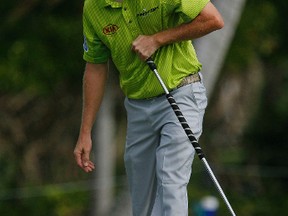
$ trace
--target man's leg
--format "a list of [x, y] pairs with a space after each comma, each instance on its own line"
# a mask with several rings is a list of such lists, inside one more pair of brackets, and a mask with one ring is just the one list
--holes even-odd
[[[172, 110], [170, 110], [169, 114], [165, 112], [163, 118], [167, 119], [167, 121], [162, 129], [160, 143], [159, 147], [157, 149], [157, 168], [156, 170], [158, 182], [157, 195], [152, 216], [157, 216], [161, 215], [170, 216], [186, 216], [188, 213], [187, 186], [190, 178], [192, 162], [194, 157], [194, 149], [187, 137], [177, 118]], [[176, 101], [197, 139], [200, 137], [202, 130], [202, 123], [205, 109], [207, 105], [207, 99], [205, 93], [205, 89], [202, 83], [195, 83], [172, 92]]]
[[125, 164], [131, 195], [133, 216], [146, 216], [150, 215], [154, 204], [156, 194], [157, 186], [155, 166], [156, 162], [156, 151], [159, 140], [159, 133], [154, 131], [149, 120], [149, 103], [143, 100], [143, 101], [125, 99], [125, 105], [127, 112], [128, 120], [125, 155]]

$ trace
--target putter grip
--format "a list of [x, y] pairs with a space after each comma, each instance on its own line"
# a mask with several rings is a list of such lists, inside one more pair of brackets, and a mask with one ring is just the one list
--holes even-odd
[[166, 95], [166, 97], [170, 104], [173, 110], [182, 126], [191, 143], [195, 150], [200, 160], [201, 160], [206, 157], [205, 156], [198, 142], [191, 129], [181, 111], [179, 107], [171, 94], [170, 93]]
[[158, 68], [156, 66], [156, 65], [151, 57], [149, 57], [146, 61], [146, 62], [151, 70], [153, 71]]

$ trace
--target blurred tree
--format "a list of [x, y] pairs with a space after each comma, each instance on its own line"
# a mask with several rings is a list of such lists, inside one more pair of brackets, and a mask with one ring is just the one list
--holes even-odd
[[217, 155], [218, 163], [222, 161], [221, 165], [225, 164], [228, 168], [222, 170], [221, 176], [231, 188], [231, 193], [237, 193], [239, 200], [235, 202], [240, 214], [249, 215], [283, 215], [287, 210], [287, 190], [285, 185], [288, 177], [288, 164], [286, 159], [288, 136], [286, 130], [288, 123], [288, 101], [286, 96], [288, 88], [288, 60], [288, 46], [286, 42], [288, 31], [286, 22], [288, 5], [286, 1], [281, 0], [269, 1], [252, 0], [247, 2], [237, 31], [223, 68], [222, 75], [218, 81], [217, 89], [210, 104], [208, 116], [209, 143], [213, 143], [213, 156]]
[[[0, 141], [0, 168], [1, 172], [0, 185], [0, 215], [79, 215], [87, 213], [89, 192], [81, 186], [76, 192], [65, 189], [39, 187], [48, 184], [64, 183], [68, 181], [87, 180], [88, 176], [81, 173], [73, 161], [72, 152], [78, 131], [81, 112], [81, 86], [84, 63], [81, 59], [82, 53], [82, 6], [83, 2], [58, 0], [50, 1], [24, 0], [26, 1], [4, 0], [0, 6], [1, 21], [0, 26]], [[26, 187], [32, 187], [28, 190], [22, 190]]]

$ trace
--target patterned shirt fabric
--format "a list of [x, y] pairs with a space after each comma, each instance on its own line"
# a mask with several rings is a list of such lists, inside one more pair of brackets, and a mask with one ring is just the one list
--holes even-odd
[[[136, 0], [138, 1], [125, 0], [121, 3], [114, 0], [85, 0], [83, 12], [84, 53], [83, 57], [85, 61], [96, 64], [107, 62], [110, 57], [120, 73], [120, 85], [124, 93], [128, 98], [135, 99], [142, 99], [149, 98], [165, 93], [155, 76], [150, 70], [146, 63], [140, 60], [139, 56], [131, 50], [132, 42], [140, 35], [150, 35], [163, 30], [189, 22], [195, 18], [210, 0]], [[158, 72], [169, 90], [176, 88], [184, 77], [197, 72], [201, 70], [201, 64], [198, 60], [193, 46], [190, 40], [168, 45], [162, 47], [152, 56], [158, 68]]]

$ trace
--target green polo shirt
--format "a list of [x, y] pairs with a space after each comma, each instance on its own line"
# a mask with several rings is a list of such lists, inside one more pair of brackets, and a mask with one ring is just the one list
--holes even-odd
[[[178, 25], [182, 23], [189, 22], [196, 17], [210, 0], [125, 0], [121, 3], [111, 0], [85, 0], [83, 13], [84, 49], [84, 60], [91, 63], [105, 63], [111, 57], [119, 72], [120, 76], [120, 85], [124, 93], [128, 98], [137, 99], [141, 99], [153, 97], [165, 93], [154, 74], [150, 70], [146, 63], [140, 60], [136, 53], [131, 50], [131, 43], [140, 35], [149, 35]], [[198, 72], [201, 68], [191, 41], [185, 41], [161, 47], [153, 56], [153, 58], [158, 67], [158, 71], [169, 90], [177, 87], [183, 78], [190, 74]]]

